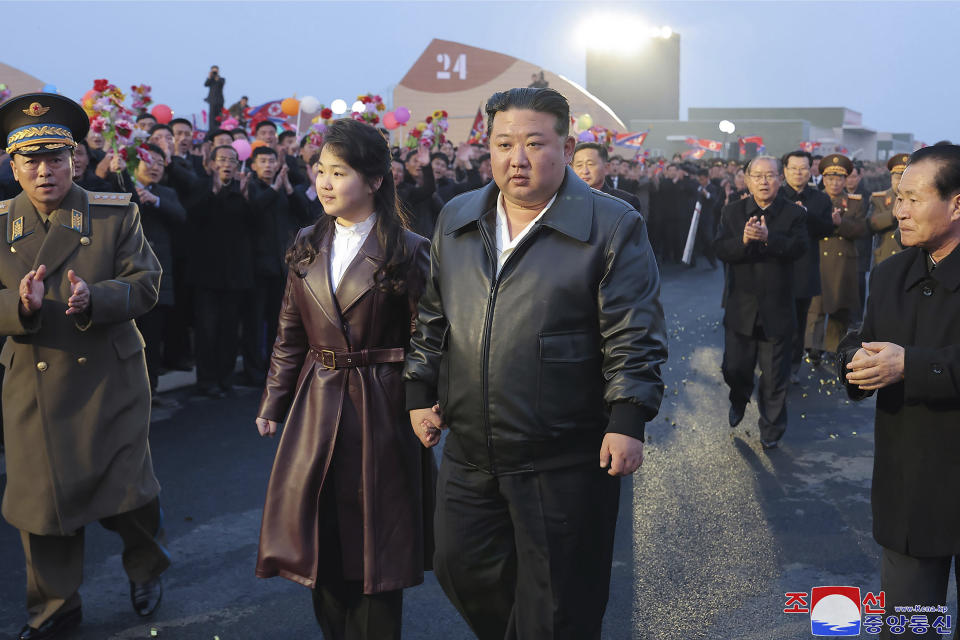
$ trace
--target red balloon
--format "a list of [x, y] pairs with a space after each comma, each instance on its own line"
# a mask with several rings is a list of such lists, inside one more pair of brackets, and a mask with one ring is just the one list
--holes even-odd
[[96, 96], [97, 92], [93, 89], [89, 89], [83, 96], [81, 102], [82, 103], [89, 98], [89, 99], [93, 99]]
[[156, 119], [159, 124], [168, 124], [171, 120], [173, 116], [173, 112], [171, 108], [164, 104], [158, 104], [151, 109], [151, 114]]
[[399, 125], [393, 112], [387, 112], [383, 118], [383, 123], [384, 127], [390, 130], [396, 129]]

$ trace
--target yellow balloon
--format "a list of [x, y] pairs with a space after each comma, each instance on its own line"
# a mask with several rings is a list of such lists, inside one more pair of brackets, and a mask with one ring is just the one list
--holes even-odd
[[582, 114], [577, 120], [577, 125], [580, 130], [587, 130], [593, 126], [593, 122], [592, 117], [588, 114]]

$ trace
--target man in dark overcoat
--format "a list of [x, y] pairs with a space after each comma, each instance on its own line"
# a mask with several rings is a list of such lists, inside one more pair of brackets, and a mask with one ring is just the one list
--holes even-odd
[[780, 172], [777, 159], [769, 156], [757, 156], [747, 166], [746, 181], [752, 197], [735, 201], [722, 209], [720, 228], [714, 246], [718, 257], [727, 264], [725, 297], [723, 376], [730, 389], [729, 425], [733, 427], [740, 423], [754, 387], [754, 370], [759, 362], [761, 373], [758, 390], [759, 426], [762, 446], [766, 449], [777, 447], [787, 425], [786, 401], [792, 339], [795, 323], [793, 308], [793, 264], [804, 253], [807, 244], [804, 211], [800, 206], [788, 201], [778, 193]]
[[486, 104], [494, 183], [456, 198], [444, 207], [431, 247], [431, 268], [406, 362], [406, 395], [413, 429], [427, 447], [437, 444], [444, 418], [449, 425], [437, 487], [435, 572], [445, 593], [481, 640], [512, 638], [598, 640], [608, 594], [621, 476], [631, 474], [642, 464], [644, 425], [656, 415], [662, 396], [661, 367], [666, 359], [665, 322], [659, 300], [659, 275], [641, 215], [625, 202], [590, 188], [567, 166], [576, 144], [569, 132], [569, 104], [553, 89], [520, 88], [494, 94]]
[[791, 382], [799, 384], [799, 370], [803, 359], [806, 318], [813, 297], [821, 294], [821, 284], [819, 239], [833, 232], [832, 205], [828, 196], [818, 189], [810, 185], [812, 156], [809, 152], [798, 150], [787, 153], [782, 159], [784, 183], [780, 188], [780, 194], [788, 201], [803, 207], [808, 241], [805, 251], [794, 264], [793, 292], [795, 300], [796, 324], [791, 351]]
[[12, 200], [0, 202], [0, 216], [6, 247], [0, 254], [0, 334], [9, 336], [0, 355], [6, 371], [2, 399], [7, 457], [7, 483], [3, 500], [3, 517], [20, 531], [26, 559], [28, 620], [18, 636], [22, 640], [58, 637], [80, 623], [84, 526], [95, 521], [120, 535], [124, 543], [123, 560], [135, 612], [148, 616], [157, 606], [161, 596], [160, 575], [169, 565], [169, 557], [158, 539], [162, 532], [158, 482], [154, 476], [149, 447], [150, 391], [143, 349], [144, 342], [133, 320], [156, 305], [161, 267], [142, 233], [139, 210], [127, 194], [88, 192], [72, 184], [74, 148], [90, 125], [80, 105], [58, 95], [37, 93], [17, 97], [0, 106], [0, 134], [23, 192]]
[[[872, 490], [873, 534], [882, 549], [881, 579], [887, 613], [896, 613], [895, 607], [944, 606], [952, 564], [960, 572], [960, 330], [960, 146], [940, 145], [923, 148], [912, 155], [898, 187], [895, 212], [905, 250], [884, 260], [873, 273], [863, 328], [846, 336], [839, 348], [841, 379], [852, 399], [861, 400], [876, 392], [875, 453]], [[936, 625], [936, 614], [928, 616], [928, 625]], [[931, 627], [924, 636], [940, 638]], [[885, 628], [881, 637], [890, 638], [890, 628]]]

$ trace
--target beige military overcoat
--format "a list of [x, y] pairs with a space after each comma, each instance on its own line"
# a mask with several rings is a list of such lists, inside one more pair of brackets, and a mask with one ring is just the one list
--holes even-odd
[[[93, 521], [142, 506], [158, 495], [159, 487], [153, 471], [148, 441], [150, 392], [141, 336], [133, 321], [157, 302], [161, 266], [143, 236], [137, 205], [129, 203], [129, 194], [95, 194], [74, 186], [49, 219], [49, 231], [25, 194], [0, 204], [0, 333], [8, 337], [0, 355], [0, 362], [6, 369], [2, 396], [7, 475], [2, 514], [16, 528], [40, 535], [66, 535]], [[42, 264], [47, 268], [42, 309], [28, 319], [20, 316], [18, 287], [23, 275]], [[69, 268], [89, 284], [91, 309], [81, 317], [65, 315], [70, 294]]]

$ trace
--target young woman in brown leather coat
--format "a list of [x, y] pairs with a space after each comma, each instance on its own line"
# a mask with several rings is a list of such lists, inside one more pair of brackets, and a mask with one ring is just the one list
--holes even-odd
[[316, 191], [326, 214], [314, 226], [303, 229], [287, 255], [289, 274], [265, 388], [256, 422], [260, 434], [273, 436], [286, 418], [266, 496], [256, 573], [260, 577], [281, 576], [312, 588], [315, 615], [327, 640], [346, 638], [400, 639], [403, 588], [421, 583], [432, 552], [431, 531], [434, 467], [433, 455], [421, 445], [410, 428], [403, 400], [402, 367], [418, 300], [428, 273], [429, 241], [407, 230], [397, 206], [389, 149], [378, 131], [368, 124], [343, 118], [328, 128], [320, 155]]

